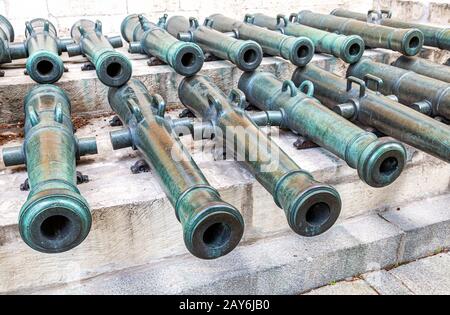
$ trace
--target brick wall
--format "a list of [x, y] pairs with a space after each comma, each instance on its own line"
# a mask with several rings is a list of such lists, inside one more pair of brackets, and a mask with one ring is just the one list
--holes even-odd
[[219, 1], [205, 0], [31, 0], [0, 0], [0, 14], [4, 15], [10, 19], [19, 38], [23, 35], [25, 21], [38, 17], [44, 17], [49, 19], [55, 24], [61, 35], [68, 35], [72, 24], [80, 18], [99, 19], [103, 22], [105, 33], [118, 33], [121, 22], [125, 16], [131, 13], [147, 13], [155, 22], [163, 13], [174, 14], [179, 14], [198, 17], [202, 19], [211, 14], [220, 12], [233, 17], [241, 19], [246, 12], [261, 12], [273, 15], [277, 13], [290, 13], [305, 9], [326, 13], [337, 7], [351, 8], [352, 10], [364, 12], [379, 2], [382, 7], [390, 8], [394, 11], [396, 16], [411, 19], [420, 19], [440, 24], [447, 23], [450, 15], [450, 9], [449, 0], [426, 0], [416, 1], [394, 0], [312, 0], [308, 1], [288, 0], [223, 0]]

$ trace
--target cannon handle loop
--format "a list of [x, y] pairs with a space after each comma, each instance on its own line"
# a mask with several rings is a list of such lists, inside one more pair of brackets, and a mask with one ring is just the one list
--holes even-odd
[[97, 20], [95, 24], [95, 30], [98, 34], [102, 34], [102, 28], [103, 30], [102, 23], [102, 22], [98, 20]]
[[352, 76], [351, 76], [347, 78], [347, 92], [350, 92], [354, 83], [360, 86], [359, 96], [360, 98], [364, 97], [366, 94], [366, 86], [364, 81]]
[[369, 86], [370, 82], [372, 82], [376, 84], [376, 88], [374, 91], [378, 93], [384, 83], [382, 79], [378, 77], [371, 74], [366, 74], [364, 77], [364, 79], [366, 87], [370, 89]]
[[61, 103], [57, 103], [54, 110], [54, 118], [55, 122], [60, 123], [60, 124], [63, 123], [63, 114], [62, 105]]
[[277, 25], [280, 27], [286, 27], [289, 23], [289, 21], [287, 17], [283, 14], [278, 14], [277, 17]]
[[26, 28], [28, 32], [30, 35], [30, 36], [34, 34], [34, 32], [35, 32], [33, 27], [30, 22], [26, 22]]
[[164, 118], [166, 111], [166, 103], [162, 96], [158, 94], [154, 94], [156, 95], [153, 95], [153, 105], [157, 110], [157, 116]]
[[204, 20], [204, 26], [211, 28], [213, 27], [214, 21], [212, 18], [208, 17]]
[[199, 22], [197, 18], [193, 17], [190, 17], [189, 19], [190, 27], [192, 30], [196, 30], [199, 26]]
[[32, 106], [28, 106], [27, 109], [27, 117], [28, 117], [30, 122], [33, 127], [39, 124], [40, 120], [39, 116], [34, 107]]
[[138, 124], [139, 123], [143, 121], [143, 119], [144, 119], [141, 111], [134, 99], [130, 99], [127, 101], [127, 105], [129, 109], [136, 119]]
[[167, 22], [168, 14], [164, 14], [163, 16], [159, 18], [159, 20], [157, 24], [158, 26], [165, 29], [167, 27], [165, 27]]
[[289, 21], [292, 23], [297, 23], [298, 21], [298, 14], [296, 13], [291, 13], [289, 17]]
[[246, 14], [244, 20], [244, 22], [250, 24], [254, 24], [255, 18], [255, 16], [251, 14]]
[[306, 80], [299, 86], [299, 90], [303, 93], [310, 97], [314, 97], [315, 89], [314, 85], [311, 81], [307, 80]]
[[241, 90], [237, 89], [232, 89], [230, 93], [228, 98], [231, 104], [241, 109], [241, 110], [245, 110], [247, 107], [246, 97], [244, 93]]
[[289, 89], [290, 91], [290, 96], [293, 97], [297, 96], [298, 94], [298, 90], [293, 81], [289, 80], [287, 80], [283, 82], [282, 88], [282, 92], [287, 92]]
[[392, 11], [388, 10], [370, 10], [368, 11], [368, 15], [369, 19], [372, 15], [376, 15], [378, 18], [378, 20], [382, 20], [386, 18], [390, 19], [391, 17], [392, 19]]

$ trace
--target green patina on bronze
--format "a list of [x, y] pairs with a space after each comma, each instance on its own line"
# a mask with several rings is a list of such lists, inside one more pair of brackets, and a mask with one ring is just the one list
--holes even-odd
[[[440, 116], [450, 120], [450, 84], [446, 82], [441, 81], [418, 74], [414, 72], [389, 65], [376, 62], [364, 57], [361, 61], [350, 66], [347, 75], [363, 79], [368, 75], [372, 75], [382, 80], [384, 84], [379, 84], [379, 91], [385, 95], [395, 95], [398, 99], [400, 103], [410, 106], [424, 114], [435, 117]], [[373, 83], [369, 86], [373, 87]]]
[[[293, 80], [297, 85], [307, 80], [314, 83], [314, 96], [320, 100], [323, 104], [333, 109], [344, 117], [375, 128], [385, 134], [408, 144], [445, 161], [450, 163], [450, 127], [420, 113], [389, 98], [377, 92], [366, 89], [365, 81], [352, 77], [347, 80], [313, 65], [309, 65], [306, 67], [298, 68], [293, 76]], [[373, 76], [368, 76], [365, 80], [375, 82], [381, 86], [383, 82]]]
[[71, 35], [76, 44], [67, 45], [67, 50], [70, 57], [81, 55], [86, 56], [96, 69], [97, 75], [100, 81], [104, 84], [111, 87], [118, 87], [123, 85], [128, 82], [132, 75], [132, 66], [130, 60], [125, 56], [114, 49], [124, 46], [120, 36], [110, 37], [104, 36], [102, 32], [102, 24], [99, 20], [95, 22], [83, 19], [78, 21], [72, 26]]
[[329, 32], [297, 23], [297, 15], [293, 14], [289, 19], [283, 15], [278, 15], [276, 18], [262, 14], [254, 14], [253, 24], [273, 30], [280, 30], [286, 35], [298, 37], [304, 36], [310, 39], [314, 44], [317, 52], [330, 54], [343, 60], [348, 63], [352, 63], [356, 62], [362, 57], [365, 48], [365, 44], [362, 38], [356, 35], [347, 36]]
[[374, 20], [382, 25], [394, 28], [409, 29], [415, 28], [421, 31], [424, 35], [424, 44], [427, 46], [437, 47], [443, 49], [450, 50], [450, 28], [443, 28], [424, 24], [409, 22], [391, 18], [391, 12], [383, 10], [378, 12], [374, 10], [372, 10], [367, 14], [355, 12], [343, 9], [337, 9], [330, 13], [336, 16], [355, 19], [362, 21]]
[[[239, 82], [239, 87], [245, 94], [249, 103], [263, 110], [282, 110], [285, 114], [286, 119], [285, 123], [288, 128], [303, 135], [342, 158], [353, 168], [357, 169], [362, 180], [373, 187], [384, 187], [394, 182], [402, 173], [406, 159], [406, 151], [403, 145], [392, 139], [379, 139], [372, 133], [363, 130], [322, 105], [315, 99], [311, 97], [314, 92], [314, 85], [310, 82], [304, 81], [298, 89], [292, 81], [282, 81], [276, 78], [273, 74], [265, 72], [244, 73]], [[310, 93], [310, 96], [303, 93]]]
[[220, 14], [214, 14], [208, 18], [208, 25], [217, 31], [229, 33], [229, 36], [244, 40], [252, 40], [258, 43], [262, 48], [265, 54], [273, 56], [280, 56], [287, 60], [291, 61], [294, 65], [301, 66], [308, 64], [314, 56], [315, 47], [312, 41], [306, 37], [297, 37], [289, 36], [266, 29], [252, 24], [254, 19], [252, 15], [247, 15], [244, 22], [232, 19]]
[[414, 57], [401, 56], [392, 64], [393, 66], [407, 70], [410, 70], [419, 74], [432, 78], [445, 82], [450, 83], [450, 67], [446, 65], [437, 64], [424, 58]]
[[262, 48], [255, 42], [250, 40], [241, 40], [233, 38], [215, 30], [210, 27], [210, 21], [206, 18], [204, 26], [199, 25], [199, 21], [194, 18], [188, 19], [182, 16], [174, 16], [166, 21], [166, 16], [162, 20], [162, 24], [169, 33], [183, 41], [196, 43], [205, 51], [219, 58], [233, 62], [237, 67], [243, 71], [252, 71], [257, 69], [262, 62], [263, 54]]
[[121, 26], [121, 31], [123, 38], [130, 44], [129, 53], [140, 53], [155, 57], [168, 64], [179, 74], [185, 76], [191, 76], [200, 71], [204, 63], [204, 55], [202, 49], [194, 43], [184, 42], [177, 39], [164, 29], [164, 25], [165, 17], [161, 19], [160, 23], [157, 25], [149, 21], [144, 15], [132, 14], [125, 18]]
[[374, 48], [383, 48], [401, 52], [403, 54], [413, 56], [418, 54], [423, 46], [424, 36], [420, 30], [416, 29], [399, 29], [373, 24], [369, 24], [361, 21], [324, 14], [314, 13], [310, 11], [301, 11], [297, 16], [298, 23], [331, 32], [335, 32], [346, 35], [358, 35], [362, 37], [367, 47]]
[[284, 209], [287, 218], [290, 226], [298, 234], [311, 237], [323, 233], [333, 226], [340, 214], [341, 208], [341, 200], [339, 194], [334, 188], [317, 182], [309, 173], [302, 169], [263, 132], [258, 127], [246, 113], [244, 109], [245, 97], [241, 91], [235, 89], [227, 99], [221, 90], [202, 75], [183, 79], [179, 89], [179, 95], [181, 102], [199, 118], [203, 119], [203, 123], [209, 123], [217, 129], [216, 135], [221, 134], [223, 138], [215, 137], [228, 151], [252, 173], [263, 187], [272, 194], [277, 205]]
[[219, 194], [208, 182], [174, 131], [176, 125], [170, 120], [164, 118], [165, 110], [164, 100], [158, 95], [150, 95], [142, 82], [132, 79], [128, 84], [120, 88], [111, 88], [109, 92], [109, 102], [112, 108], [127, 127], [126, 129], [111, 133], [111, 139], [115, 150], [131, 146], [141, 152], [159, 180], [183, 227], [185, 244], [189, 251], [197, 257], [204, 259], [214, 259], [229, 254], [239, 243], [244, 233], [244, 221], [238, 210], [221, 199]]
[[27, 201], [20, 211], [19, 228], [22, 238], [31, 248], [44, 253], [60, 253], [70, 250], [82, 243], [89, 233], [91, 225], [91, 215], [87, 201], [81, 196], [77, 187], [76, 160], [82, 156], [98, 153], [95, 138], [78, 139], [74, 136], [69, 99], [61, 89], [52, 85], [41, 85], [32, 89], [26, 97], [24, 105], [26, 119], [25, 124], [25, 140], [23, 146], [3, 150], [3, 158], [6, 166], [26, 164], [29, 178], [30, 193]]
[[0, 17], [0, 35], [1, 39], [0, 50], [0, 63], [9, 63], [13, 60], [27, 58], [26, 66], [27, 72], [34, 81], [41, 84], [49, 84], [57, 82], [62, 76], [64, 72], [64, 65], [60, 56], [66, 49], [66, 45], [74, 42], [69, 39], [62, 40], [58, 38], [56, 30], [53, 24], [45, 19], [35, 19], [26, 23], [26, 40], [21, 43], [12, 43], [14, 37], [14, 33], [8, 21], [4, 17]]

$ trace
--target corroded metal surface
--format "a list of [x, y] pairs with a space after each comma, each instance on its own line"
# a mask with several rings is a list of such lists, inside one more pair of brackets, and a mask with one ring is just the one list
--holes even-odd
[[252, 24], [254, 17], [248, 14], [243, 22], [229, 18], [221, 14], [214, 14], [208, 18], [210, 27], [221, 32], [228, 32], [230, 36], [245, 40], [253, 40], [258, 43], [266, 54], [273, 56], [280, 56], [287, 60], [291, 61], [294, 65], [301, 66], [308, 64], [312, 59], [314, 55], [314, 45], [312, 41], [306, 37], [297, 37], [289, 36], [279, 33], [274, 32], [269, 30]]
[[[366, 89], [364, 81], [354, 78], [347, 80], [341, 78], [316, 66], [310, 65], [297, 69], [293, 76], [293, 80], [296, 84], [300, 84], [306, 80], [313, 82], [315, 87], [313, 95], [324, 104], [350, 120], [356, 120], [367, 126], [371, 126], [383, 133], [397, 139], [445, 161], [450, 163], [450, 127], [420, 113], [376, 92]], [[374, 77], [367, 78], [376, 81]]]
[[182, 16], [174, 16], [163, 22], [166, 30], [172, 35], [184, 41], [193, 42], [197, 44], [206, 52], [210, 53], [219, 58], [233, 62], [237, 67], [243, 71], [252, 71], [259, 67], [262, 61], [263, 55], [262, 48], [256, 42], [249, 40], [239, 40], [226, 35], [209, 27], [209, 19], [205, 20], [205, 25], [201, 26], [195, 18], [188, 19]]
[[413, 57], [401, 56], [392, 64], [393, 66], [404, 69], [413, 71], [419, 74], [445, 82], [450, 83], [450, 67], [446, 65], [441, 65], [433, 62], [426, 59], [417, 57]]
[[298, 23], [331, 32], [336, 32], [340, 34], [351, 35], [358, 35], [362, 37], [367, 47], [376, 48], [384, 48], [401, 52], [402, 54], [414, 56], [418, 54], [423, 46], [424, 36], [420, 30], [416, 29], [397, 29], [385, 26], [370, 24], [361, 21], [324, 14], [314, 13], [310, 11], [301, 11], [297, 17]]
[[33, 249], [46, 253], [59, 253], [67, 251], [79, 245], [88, 235], [91, 225], [91, 216], [88, 203], [81, 195], [77, 187], [76, 159], [82, 156], [98, 153], [95, 138], [78, 139], [74, 136], [70, 113], [70, 103], [64, 91], [53, 85], [40, 85], [31, 90], [25, 100], [24, 107], [26, 115], [25, 130], [25, 141], [23, 146], [3, 150], [3, 158], [6, 166], [26, 164], [29, 178], [28, 180], [30, 191], [27, 201], [21, 209], [19, 220], [19, 227], [22, 238]]
[[119, 149], [131, 146], [141, 152], [157, 176], [183, 227], [185, 244], [192, 254], [203, 259], [214, 259], [225, 255], [232, 251], [238, 244], [243, 236], [244, 226], [243, 218], [237, 209], [222, 200], [219, 194], [208, 182], [181, 142], [174, 130], [174, 124], [169, 120], [164, 118], [165, 103], [159, 95], [150, 95], [142, 82], [132, 79], [128, 84], [118, 89], [113, 87], [109, 92], [109, 101], [112, 108], [128, 128], [110, 134], [114, 149]]
[[[378, 139], [377, 136], [358, 127], [319, 103], [316, 99], [312, 98], [314, 87], [311, 82], [303, 81], [302, 86], [298, 89], [292, 81], [281, 81], [272, 74], [264, 72], [244, 73], [239, 82], [239, 87], [246, 95], [248, 102], [262, 110], [283, 110], [286, 118], [284, 124], [292, 130], [297, 132], [342, 158], [353, 168], [357, 169], [362, 180], [373, 187], [384, 187], [394, 182], [401, 174], [404, 168], [406, 159], [406, 151], [403, 145], [392, 139]], [[303, 93], [310, 93], [310, 97]]]
[[217, 129], [215, 139], [238, 161], [248, 168], [265, 189], [272, 194], [277, 205], [283, 208], [291, 228], [297, 233], [304, 236], [316, 236], [326, 231], [333, 226], [339, 216], [341, 209], [341, 202], [339, 194], [334, 188], [317, 182], [309, 173], [302, 169], [263, 132], [258, 128], [244, 110], [245, 97], [241, 91], [235, 89], [228, 98], [212, 83], [205, 76], [196, 76], [182, 80], [179, 89], [179, 95], [181, 102], [199, 118], [212, 124]]
[[180, 41], [164, 29], [162, 24], [165, 20], [165, 16], [160, 22], [161, 24], [157, 25], [149, 21], [144, 15], [132, 14], [125, 18], [121, 26], [121, 32], [123, 37], [130, 45], [129, 53], [140, 53], [149, 55], [157, 58], [168, 64], [179, 74], [185, 76], [190, 76], [194, 75], [201, 70], [204, 62], [204, 54], [200, 47], [194, 43]]
[[356, 19], [362, 21], [366, 21], [374, 18], [376, 22], [382, 25], [395, 28], [410, 29], [415, 28], [423, 32], [424, 36], [424, 45], [429, 46], [450, 50], [450, 28], [444, 28], [423, 24], [404, 21], [392, 18], [392, 14], [386, 11], [380, 12], [372, 11], [367, 14], [355, 12], [343, 9], [336, 9], [330, 13], [337, 16]]
[[315, 46], [316, 52], [325, 53], [330, 54], [343, 60], [348, 63], [352, 63], [356, 62], [362, 57], [365, 48], [365, 44], [363, 40], [360, 36], [354, 35], [349, 36], [328, 32], [297, 23], [297, 17], [294, 13], [289, 19], [282, 15], [276, 17], [272, 17], [262, 14], [255, 14], [252, 22], [257, 26], [264, 27], [274, 30], [282, 30], [284, 34], [291, 36], [299, 37], [303, 36], [311, 39]]
[[95, 68], [99, 79], [104, 84], [111, 87], [117, 87], [123, 85], [131, 78], [132, 72], [132, 65], [128, 58], [113, 49], [118, 48], [123, 46], [120, 36], [112, 37], [107, 37], [102, 34], [102, 23], [99, 21], [94, 22], [89, 20], [79, 20], [72, 26], [71, 33], [72, 39], [77, 43], [66, 46], [69, 56], [85, 55]]
[[373, 75], [381, 79], [383, 83], [379, 85], [380, 92], [385, 95], [394, 95], [398, 98], [400, 103], [413, 107], [423, 113], [434, 117], [438, 115], [450, 120], [450, 84], [445, 82], [424, 76], [408, 70], [402, 69], [382, 63], [375, 62], [364, 57], [360, 62], [351, 65], [348, 71], [348, 76], [351, 76], [363, 79], [368, 75]]
[[10, 43], [7, 41], [14, 37], [14, 34], [7, 31], [13, 29], [6, 26], [6, 20], [3, 16], [0, 20], [0, 37], [2, 38], [0, 46], [0, 63], [9, 63], [16, 59], [28, 58], [26, 65], [27, 74], [35, 81], [42, 84], [48, 84], [57, 82], [62, 76], [64, 72], [64, 65], [60, 56], [66, 49], [66, 45], [72, 43], [72, 40], [63, 40], [58, 38], [56, 30], [53, 24], [49, 21], [45, 19], [35, 19], [26, 23], [25, 35], [27, 40], [21, 43]]

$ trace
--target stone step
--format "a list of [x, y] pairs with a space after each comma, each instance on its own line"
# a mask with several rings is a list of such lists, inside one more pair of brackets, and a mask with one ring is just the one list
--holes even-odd
[[[424, 258], [415, 251], [416, 247], [427, 247], [428, 252], [437, 251], [438, 247], [432, 242], [427, 242], [427, 236], [433, 233], [441, 246], [450, 247], [450, 240], [448, 232], [450, 225], [450, 193], [407, 205], [403, 207], [390, 209], [381, 216], [377, 215], [362, 216], [347, 220], [326, 234], [313, 239], [304, 239], [288, 234], [242, 246], [228, 256], [215, 261], [200, 261], [187, 255], [159, 261], [147, 265], [60, 286], [23, 291], [19, 293], [48, 294], [220, 294], [228, 295], [239, 294], [296, 294], [359, 275], [394, 267], [408, 260]], [[422, 272], [412, 274], [408, 265], [389, 272], [419, 292], [426, 293], [430, 285], [427, 285], [428, 277], [445, 277], [449, 271], [442, 272], [445, 268], [438, 269], [425, 261], [412, 264], [415, 269]], [[360, 293], [377, 294], [366, 282], [360, 280], [351, 288], [341, 288], [348, 286], [340, 284], [336, 287], [349, 293], [359, 290]], [[399, 228], [406, 226], [398, 222], [410, 222], [421, 229]], [[415, 243], [405, 241], [412, 233], [421, 240]], [[339, 293], [332, 287], [321, 290], [323, 294]], [[372, 274], [370, 282], [381, 281]], [[440, 279], [445, 286], [448, 291], [448, 280]], [[431, 219], [417, 221], [426, 216]], [[382, 282], [377, 282], [380, 288]]]
[[[20, 192], [18, 187], [28, 177], [24, 168], [6, 169], [0, 166], [0, 187], [11, 187], [0, 192], [0, 258], [2, 265], [0, 272], [0, 293], [79, 280], [172, 257], [187, 255], [182, 238], [181, 227], [175, 216], [174, 211], [152, 173], [132, 175], [129, 168], [140, 158], [139, 153], [129, 150], [112, 152], [108, 132], [117, 129], [108, 126], [108, 118], [95, 120], [77, 131], [79, 136], [96, 135], [99, 140], [99, 155], [82, 160], [78, 169], [90, 177], [91, 181], [80, 186], [80, 190], [91, 206], [93, 215], [93, 227], [87, 240], [75, 250], [59, 255], [42, 255], [28, 248], [20, 238], [17, 225], [18, 213], [27, 196], [27, 192]], [[402, 177], [390, 187], [374, 189], [361, 182], [356, 172], [335, 156], [321, 148], [299, 151], [294, 148], [295, 136], [289, 132], [282, 132], [276, 141], [300, 166], [309, 171], [320, 181], [334, 185], [341, 194], [343, 201], [343, 210], [340, 221], [362, 215], [368, 215], [384, 211], [389, 206], [395, 207], [428, 197], [449, 193], [450, 165], [410, 148], [408, 165]], [[183, 141], [212, 185], [220, 191], [224, 199], [242, 211], [246, 224], [246, 232], [242, 246], [290, 232], [283, 211], [276, 206], [272, 198], [243, 167], [232, 161], [214, 161], [211, 151], [212, 142], [194, 143], [186, 136]], [[308, 242], [292, 235], [296, 240]], [[433, 244], [438, 244], [441, 239], [436, 239]], [[412, 232], [410, 242], [414, 243]], [[175, 117], [178, 112], [170, 112]]]
[[[107, 99], [108, 87], [104, 86], [96, 77], [96, 71], [81, 71], [81, 66], [88, 60], [80, 56], [70, 60], [67, 55], [63, 53], [63, 58], [69, 70], [56, 85], [64, 89], [71, 100], [73, 117], [85, 117], [90, 118], [94, 115], [103, 115], [111, 112]], [[23, 121], [23, 99], [31, 87], [35, 85], [31, 78], [23, 74], [24, 66], [24, 61], [20, 60], [10, 65], [2, 65], [6, 76], [0, 80], [0, 132]], [[148, 56], [129, 54], [125, 48], [120, 48], [121, 52], [130, 58], [133, 68], [133, 76], [143, 81], [149, 90], [162, 95], [170, 108], [180, 106], [178, 95], [178, 86], [183, 77], [175, 73], [173, 69], [166, 65], [158, 66], [147, 66]], [[207, 61], [200, 73], [209, 77], [223, 90], [227, 93], [232, 89], [236, 87], [242, 72], [231, 63], [227, 61]], [[284, 59], [276, 58], [264, 58], [259, 70], [271, 72], [281, 79], [290, 79], [296, 67]], [[342, 61], [331, 56], [323, 54], [316, 54], [312, 62], [344, 77], [348, 65]], [[401, 55], [392, 51], [380, 49], [367, 50], [364, 56], [385, 62], [393, 61]], [[445, 63], [450, 57], [450, 52], [432, 48], [425, 48], [420, 55], [438, 63]]]

